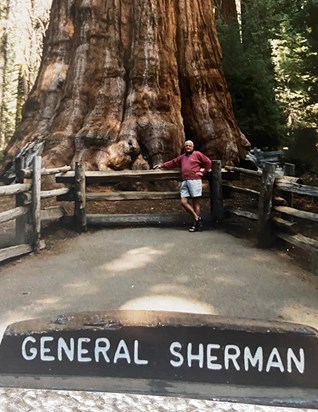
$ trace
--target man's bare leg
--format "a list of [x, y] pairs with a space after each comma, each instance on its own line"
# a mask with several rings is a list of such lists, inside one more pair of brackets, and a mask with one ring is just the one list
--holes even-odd
[[190, 214], [194, 217], [195, 221], [197, 221], [199, 217], [199, 216], [189, 202], [189, 198], [185, 197], [183, 197], [180, 202], [182, 207]]
[[200, 217], [201, 211], [200, 202], [200, 198], [194, 198], [192, 199], [193, 203], [193, 208], [197, 216]]
[[198, 231], [202, 231], [202, 220], [200, 216], [201, 212], [200, 202], [200, 198], [194, 198], [192, 199], [193, 203], [193, 206], [194, 210], [196, 213], [198, 217], [195, 222], [195, 230]]

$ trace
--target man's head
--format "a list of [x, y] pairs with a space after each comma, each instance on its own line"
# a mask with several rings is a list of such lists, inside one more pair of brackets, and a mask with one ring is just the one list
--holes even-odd
[[192, 152], [194, 149], [194, 145], [192, 141], [191, 140], [187, 140], [185, 143], [185, 152], [188, 153], [192, 153]]

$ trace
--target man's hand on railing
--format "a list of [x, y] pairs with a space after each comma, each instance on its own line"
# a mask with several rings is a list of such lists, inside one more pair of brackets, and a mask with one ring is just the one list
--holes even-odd
[[162, 165], [161, 163], [158, 164], [153, 166], [153, 169], [161, 169]]

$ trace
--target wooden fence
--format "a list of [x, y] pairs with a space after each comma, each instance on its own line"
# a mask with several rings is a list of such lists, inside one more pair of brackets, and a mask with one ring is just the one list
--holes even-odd
[[[12, 195], [16, 197], [16, 208], [0, 213], [0, 223], [16, 219], [16, 246], [0, 250], [0, 261], [32, 251], [37, 251], [41, 246], [41, 223], [62, 217], [65, 212], [61, 206], [54, 206], [48, 209], [41, 210], [41, 199], [54, 197], [61, 201], [71, 201], [75, 203], [75, 221], [79, 231], [86, 231], [88, 225], [151, 225], [180, 224], [184, 219], [184, 215], [158, 214], [87, 214], [87, 201], [122, 201], [179, 199], [179, 191], [148, 191], [112, 191], [106, 190], [111, 186], [119, 183], [154, 182], [163, 187], [168, 186], [163, 182], [180, 180], [180, 172], [175, 170], [111, 171], [104, 172], [94, 171], [85, 171], [84, 163], [76, 163], [75, 172], [69, 167], [45, 170], [41, 168], [41, 158], [35, 156], [32, 169], [23, 169], [23, 159], [18, 159], [16, 163], [17, 178], [14, 185], [0, 187], [0, 197]], [[259, 247], [270, 247], [275, 236], [291, 244], [310, 252], [314, 255], [318, 255], [318, 241], [316, 235], [310, 237], [302, 232], [303, 225], [298, 221], [305, 221], [317, 226], [318, 214], [294, 207], [293, 201], [294, 195], [318, 199], [318, 188], [301, 184], [298, 178], [278, 175], [275, 163], [266, 163], [261, 171], [255, 171], [234, 167], [226, 167], [222, 170], [220, 161], [213, 161], [213, 171], [206, 176], [208, 190], [203, 192], [203, 197], [211, 200], [211, 221], [222, 221], [225, 212], [257, 221], [257, 243]], [[245, 210], [241, 207], [233, 206], [235, 202], [231, 202], [231, 207], [225, 206], [222, 199], [230, 193], [238, 193], [254, 200], [257, 206], [254, 210]], [[48, 174], [55, 175], [56, 183], [64, 183], [67, 187], [45, 191], [41, 190], [41, 178]], [[108, 186], [104, 192], [86, 190], [92, 184]], [[252, 188], [246, 183], [238, 180], [242, 175], [256, 182]]]
[[[260, 247], [270, 247], [275, 237], [279, 238], [290, 244], [302, 249], [311, 254], [313, 258], [314, 273], [318, 270], [318, 214], [313, 212], [301, 209], [301, 201], [298, 201], [299, 205], [297, 209], [294, 206], [294, 197], [296, 195], [304, 201], [307, 198], [317, 202], [318, 196], [318, 187], [309, 186], [301, 183], [299, 178], [291, 176], [285, 176], [277, 175], [275, 164], [267, 163], [264, 167], [263, 171], [251, 171], [234, 167], [226, 167], [227, 173], [223, 174], [224, 179], [223, 186], [228, 192], [235, 192], [246, 195], [255, 199], [258, 205], [256, 212], [253, 212], [232, 206], [227, 208], [227, 212], [243, 217], [257, 221], [257, 242]], [[239, 186], [232, 181], [237, 181], [241, 175], [248, 176], [249, 180], [255, 180], [256, 184], [251, 190], [246, 182]], [[304, 234], [310, 224], [309, 236]]]
[[[107, 190], [103, 192], [97, 192], [87, 191], [87, 187], [94, 184], [112, 186], [121, 182], [135, 184], [136, 182], [161, 183], [167, 181], [176, 181], [181, 179], [180, 171], [170, 170], [163, 171], [159, 170], [113, 171], [106, 172], [94, 171], [85, 171], [85, 167], [83, 163], [76, 163], [75, 170], [55, 176], [57, 183], [62, 183], [67, 184], [70, 188], [69, 195], [59, 196], [58, 200], [69, 201], [75, 201], [75, 218], [77, 227], [79, 231], [87, 231], [87, 225], [101, 225], [105, 226], [114, 225], [141, 224], [152, 225], [179, 224], [184, 220], [184, 216], [167, 214], [88, 214], [86, 211], [86, 203], [90, 201], [116, 201], [159, 200], [180, 199], [179, 190], [169, 191], [150, 191], [146, 190], [142, 191], [118, 191], [114, 192]], [[215, 161], [213, 165], [213, 170], [206, 178], [208, 182], [209, 190], [203, 192], [203, 198], [214, 199], [211, 203], [211, 213], [213, 219], [221, 219], [223, 215], [221, 180], [221, 161]]]
[[0, 248], [0, 262], [15, 257], [35, 251], [38, 251], [41, 247], [41, 227], [42, 223], [60, 218], [64, 215], [64, 209], [60, 206], [56, 206], [41, 210], [41, 199], [52, 197], [68, 193], [69, 189], [65, 188], [46, 191], [41, 191], [41, 182], [42, 176], [53, 175], [59, 172], [67, 171], [72, 168], [66, 166], [62, 168], [50, 169], [41, 169], [41, 157], [37, 156], [33, 161], [32, 168], [24, 169], [24, 158], [18, 158], [15, 163], [16, 175], [16, 179], [14, 184], [3, 186], [0, 187], [0, 198], [6, 196], [15, 196], [16, 207], [0, 213], [0, 223], [15, 220], [15, 246]]
[[[228, 191], [240, 193], [255, 198], [258, 204], [257, 210], [253, 212], [233, 207], [225, 209], [228, 212], [257, 221], [257, 243], [259, 247], [268, 247], [272, 245], [274, 235], [292, 244], [313, 252], [318, 249], [318, 240], [300, 234], [301, 226], [292, 221], [293, 218], [302, 219], [313, 222], [318, 222], [318, 215], [311, 212], [296, 209], [287, 203], [293, 193], [318, 198], [318, 188], [303, 185], [297, 182], [298, 178], [277, 174], [276, 165], [272, 163], [265, 164], [262, 171], [254, 171], [233, 167], [226, 167], [222, 174], [221, 161], [214, 161], [212, 173], [206, 177], [209, 184], [209, 190], [203, 193], [203, 197], [211, 199], [211, 221], [222, 221], [224, 213], [223, 200], [223, 192]], [[159, 182], [175, 180], [180, 180], [180, 172], [171, 170], [161, 171], [156, 170], [105, 172], [85, 171], [84, 164], [76, 163], [76, 170], [61, 174], [56, 177], [57, 182], [70, 185], [70, 193], [66, 196], [60, 197], [60, 200], [70, 200], [75, 201], [75, 216], [79, 231], [85, 231], [88, 225], [153, 224], [180, 223], [181, 216], [150, 214], [127, 214], [123, 215], [113, 214], [101, 214], [95, 215], [86, 213], [86, 202], [93, 201], [103, 201], [156, 200], [179, 199], [179, 191], [125, 191], [87, 192], [87, 186], [94, 184], [111, 186], [119, 182]], [[237, 186], [231, 182], [233, 175], [237, 176], [242, 174], [257, 181], [258, 189], [247, 188], [247, 184]], [[283, 194], [289, 194], [284, 200]]]
[[[0, 224], [14, 220], [16, 221], [15, 245], [13, 246], [7, 247], [0, 249], [0, 262], [5, 260], [31, 252], [33, 250], [32, 239], [28, 239], [26, 235], [27, 231], [26, 228], [28, 216], [31, 214], [31, 205], [32, 199], [31, 184], [23, 182], [18, 172], [15, 184], [8, 186], [0, 186], [0, 199], [6, 196], [15, 196], [16, 202], [15, 208], [5, 211], [0, 213]], [[18, 161], [15, 166], [19, 166]]]
[[283, 150], [268, 151], [264, 151], [260, 149], [255, 147], [250, 151], [255, 157], [257, 161], [260, 165], [263, 165], [267, 163], [279, 163], [277, 164], [283, 163], [286, 152]]

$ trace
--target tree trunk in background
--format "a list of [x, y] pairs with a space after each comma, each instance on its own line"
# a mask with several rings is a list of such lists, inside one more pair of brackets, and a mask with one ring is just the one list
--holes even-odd
[[5, 138], [5, 134], [3, 128], [5, 122], [3, 121], [4, 105], [4, 94], [6, 79], [6, 72], [7, 56], [6, 52], [7, 48], [7, 29], [6, 24], [8, 16], [9, 10], [9, 0], [0, 0], [0, 148], [4, 147]]
[[215, 4], [220, 15], [222, 20], [225, 22], [223, 23], [229, 24], [234, 22], [238, 22], [238, 15], [237, 11], [236, 2], [235, 0], [215, 0]]
[[19, 66], [18, 77], [17, 97], [16, 114], [16, 122], [17, 126], [20, 123], [22, 114], [22, 109], [25, 102], [27, 98], [29, 90], [28, 89], [28, 82], [24, 72], [23, 67], [22, 65]]
[[244, 156], [248, 143], [238, 128], [233, 114], [231, 101], [221, 67], [221, 52], [216, 33], [213, 8], [210, 0], [53, 0], [50, 23], [45, 42], [41, 66], [33, 89], [25, 105], [22, 122], [8, 146], [7, 155], [11, 159], [20, 152], [37, 152], [43, 155], [44, 166], [60, 166], [84, 159], [87, 169], [101, 170], [130, 168], [135, 169], [149, 168], [180, 153], [185, 138], [192, 138], [197, 148], [212, 158], [220, 159], [228, 163], [234, 163]]
[[49, 11], [52, 0], [0, 0], [0, 81], [1, 85], [0, 96], [0, 150], [3, 150], [13, 135], [16, 129], [17, 119], [20, 123], [21, 117], [21, 109], [34, 83], [40, 65], [45, 29], [49, 19]]

